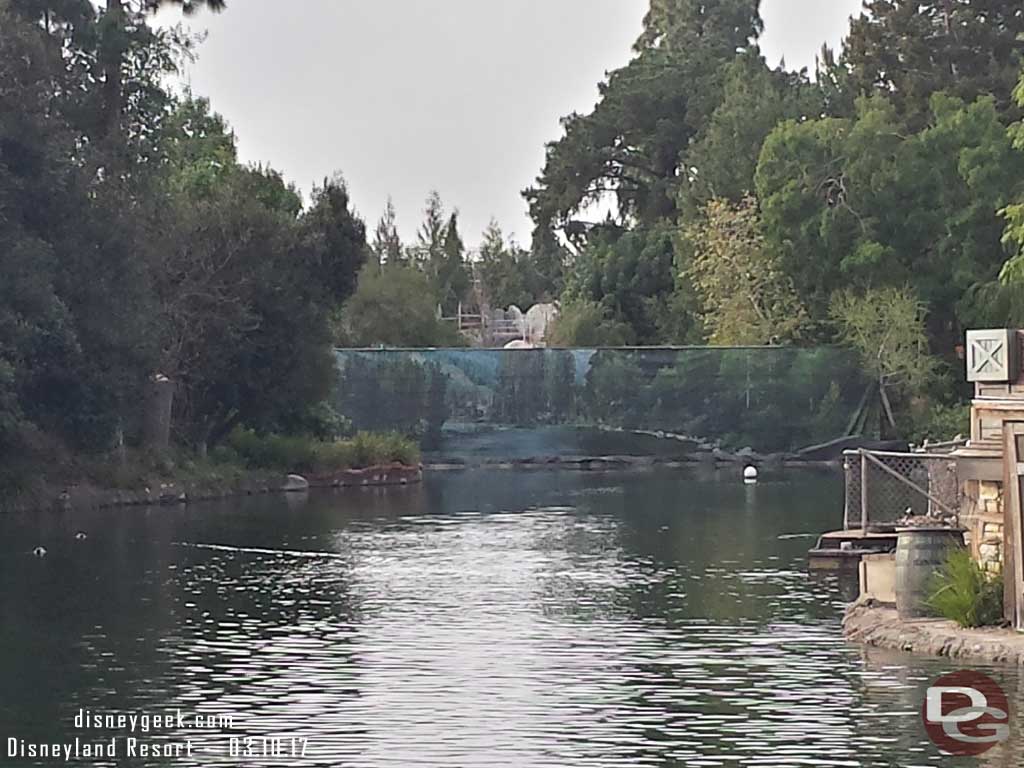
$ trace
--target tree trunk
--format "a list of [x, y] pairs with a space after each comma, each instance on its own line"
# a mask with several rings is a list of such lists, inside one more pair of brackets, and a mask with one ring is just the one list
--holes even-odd
[[241, 421], [240, 415], [236, 410], [224, 418], [215, 420], [213, 426], [208, 430], [206, 439], [203, 443], [209, 448], [213, 448], [218, 446], [234, 429]]
[[126, 49], [124, 39], [126, 29], [127, 15], [123, 0], [106, 0], [106, 14], [110, 21], [105, 34], [106, 38], [102, 43], [102, 60], [104, 72], [104, 132], [106, 140], [115, 147], [119, 144], [123, 130], [123, 68]]
[[[884, 379], [879, 379], [879, 397], [882, 407], [883, 413], [887, 420], [891, 430], [890, 434], [895, 436], [897, 427], [890, 401], [887, 395], [885, 386]], [[883, 440], [886, 436], [884, 430], [885, 425], [883, 421], [881, 425], [883, 430], [880, 436]]]

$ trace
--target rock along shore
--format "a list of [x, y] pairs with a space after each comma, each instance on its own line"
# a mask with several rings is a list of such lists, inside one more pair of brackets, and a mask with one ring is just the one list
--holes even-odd
[[938, 656], [956, 660], [968, 660], [1024, 666], [1024, 635], [1008, 629], [994, 628], [964, 629], [949, 621], [940, 619], [901, 620], [893, 606], [872, 601], [862, 601], [854, 604], [848, 608], [843, 621], [843, 632], [848, 641], [869, 646], [926, 655]]

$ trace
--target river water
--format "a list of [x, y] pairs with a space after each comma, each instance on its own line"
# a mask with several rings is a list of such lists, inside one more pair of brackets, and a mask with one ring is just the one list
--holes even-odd
[[[181, 507], [0, 517], [0, 765], [60, 765], [57, 760], [10, 757], [8, 748], [42, 742], [117, 742], [118, 747], [192, 743], [193, 757], [80, 760], [81, 765], [263, 766], [932, 766], [1024, 764], [1021, 736], [980, 760], [943, 758], [927, 739], [918, 714], [927, 682], [953, 668], [948, 662], [852, 648], [839, 636], [843, 594], [836, 581], [809, 579], [803, 559], [815, 536], [840, 520], [840, 478], [795, 472], [748, 488], [731, 476], [667, 470], [625, 473], [475, 470], [429, 475], [421, 488], [326, 493], [305, 498], [257, 498]], [[145, 732], [75, 727], [80, 709], [95, 714], [183, 712], [187, 720]], [[1023, 702], [1016, 670], [981, 666], [1004, 686], [1017, 710]], [[225, 714], [233, 721], [204, 724], [197, 717]], [[45, 559], [30, 555], [37, 544], [49, 549]]]

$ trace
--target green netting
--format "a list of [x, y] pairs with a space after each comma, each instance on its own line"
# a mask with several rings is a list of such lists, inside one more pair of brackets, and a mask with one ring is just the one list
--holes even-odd
[[470, 425], [531, 427], [569, 425], [664, 432], [719, 442], [726, 448], [750, 447], [762, 451], [784, 450], [827, 441], [845, 433], [864, 397], [866, 383], [853, 355], [839, 348], [699, 348], [532, 350], [443, 349], [435, 350], [337, 350], [339, 374], [333, 406], [359, 429], [398, 431], [436, 441], [444, 430]]

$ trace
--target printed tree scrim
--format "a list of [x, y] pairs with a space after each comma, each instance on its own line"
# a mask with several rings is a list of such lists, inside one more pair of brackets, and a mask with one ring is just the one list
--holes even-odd
[[359, 429], [397, 431], [423, 439], [426, 448], [437, 443], [443, 428], [470, 425], [529, 427], [564, 425], [656, 431], [719, 442], [725, 448], [749, 447], [762, 451], [790, 450], [843, 436], [863, 403], [867, 382], [853, 353], [839, 348], [795, 349], [769, 348], [658, 349], [434, 350], [336, 351], [339, 373], [333, 406]]

